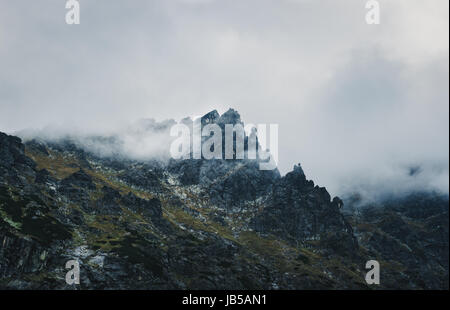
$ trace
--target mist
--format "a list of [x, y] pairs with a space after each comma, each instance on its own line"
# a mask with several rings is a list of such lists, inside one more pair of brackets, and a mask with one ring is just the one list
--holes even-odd
[[[166, 133], [154, 131], [155, 122], [204, 114], [216, 108], [221, 114], [231, 107], [238, 111], [244, 123], [279, 123], [279, 169], [282, 174], [289, 172], [295, 164], [300, 162], [308, 178], [327, 188], [331, 194], [343, 196], [356, 192], [375, 198], [388, 194], [404, 194], [416, 190], [437, 191], [448, 194], [449, 182], [449, 118], [448, 1], [440, 0], [423, 1], [415, 0], [380, 1], [381, 25], [366, 25], [364, 1], [258, 0], [230, 1], [207, 0], [131, 1], [81, 0], [81, 25], [66, 25], [64, 2], [44, 0], [38, 2], [0, 0], [0, 131], [18, 135], [26, 139], [37, 137], [54, 141], [66, 136], [76, 137], [82, 146], [102, 156], [121, 155], [140, 160], [162, 156], [168, 145]], [[92, 136], [114, 137], [114, 143], [93, 143]]]
[[106, 158], [134, 160], [141, 161], [156, 160], [166, 164], [170, 157], [170, 146], [175, 137], [170, 137], [170, 127], [177, 123], [173, 120], [169, 120], [158, 122], [153, 119], [141, 119], [134, 122], [121, 124], [113, 129], [106, 129], [99, 131], [73, 127], [69, 128], [62, 126], [47, 126], [41, 129], [26, 129], [15, 132], [14, 135], [20, 136], [25, 143], [34, 140], [50, 145], [61, 143], [69, 143], [73, 144], [80, 149], [100, 158]]

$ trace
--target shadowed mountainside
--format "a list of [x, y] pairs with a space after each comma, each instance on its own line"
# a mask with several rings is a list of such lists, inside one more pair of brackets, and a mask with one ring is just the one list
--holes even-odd
[[[81, 289], [357, 289], [377, 288], [398, 289], [448, 289], [448, 197], [419, 192], [404, 199], [392, 200], [382, 204], [353, 208], [351, 200], [343, 207], [343, 201], [337, 197], [332, 199], [326, 189], [307, 180], [300, 165], [283, 177], [276, 171], [260, 171], [256, 160], [134, 160], [119, 156], [102, 156], [85, 149], [69, 138], [58, 141], [29, 140], [25, 144], [18, 138], [0, 133], [0, 288], [19, 289], [73, 289], [64, 282], [66, 261], [77, 258], [81, 267]], [[373, 287], [365, 283], [365, 262], [376, 258], [381, 264], [381, 286]], [[221, 116], [214, 110], [201, 119], [220, 124], [241, 122], [238, 112], [231, 110]]]

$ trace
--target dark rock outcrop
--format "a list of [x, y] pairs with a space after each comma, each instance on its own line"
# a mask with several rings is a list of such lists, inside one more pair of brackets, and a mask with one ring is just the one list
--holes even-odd
[[327, 244], [328, 248], [331, 246], [334, 251], [342, 255], [353, 254], [357, 251], [358, 245], [351, 227], [340, 212], [337, 198], [331, 202], [330, 197], [325, 188], [314, 186], [313, 182], [307, 180], [301, 167], [299, 165], [294, 167], [294, 170], [281, 179], [274, 185], [270, 199], [267, 206], [252, 220], [251, 224], [254, 229], [263, 233], [273, 233], [293, 242], [304, 242], [310, 240], [316, 240]]

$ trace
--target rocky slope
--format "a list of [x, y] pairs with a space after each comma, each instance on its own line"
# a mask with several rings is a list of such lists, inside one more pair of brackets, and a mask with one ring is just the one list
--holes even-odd
[[449, 204], [448, 197], [435, 193], [424, 193], [414, 193], [398, 199], [392, 198], [376, 203], [367, 204], [354, 209], [354, 199], [350, 199], [344, 211], [347, 218], [354, 228], [354, 233], [360, 245], [368, 255], [375, 257], [389, 267], [387, 271], [389, 275], [385, 278], [385, 285], [390, 288], [400, 287], [409, 287], [417, 289], [424, 288], [432, 288], [436, 289], [449, 287]]
[[[351, 202], [343, 208], [343, 201], [337, 197], [332, 198], [325, 189], [307, 180], [300, 165], [283, 177], [276, 171], [261, 171], [254, 160], [133, 160], [123, 156], [100, 156], [69, 139], [54, 141], [31, 140], [23, 143], [19, 138], [0, 133], [0, 288], [15, 289], [307, 289], [371, 289], [375, 288], [428, 289], [448, 289], [448, 197], [421, 193], [400, 201], [354, 209]], [[381, 263], [381, 285], [376, 287], [365, 284], [365, 262], [375, 258]], [[77, 258], [81, 267], [81, 283], [77, 287], [65, 284], [65, 262]], [[216, 112], [208, 113], [203, 119], [220, 124], [241, 122], [238, 113], [231, 110], [221, 116]]]

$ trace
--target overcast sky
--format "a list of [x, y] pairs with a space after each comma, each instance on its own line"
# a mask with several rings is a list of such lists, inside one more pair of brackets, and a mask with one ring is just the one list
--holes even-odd
[[[81, 25], [65, 24], [65, 0], [0, 0], [0, 131], [13, 132], [27, 128], [41, 128], [50, 125], [76, 130], [101, 131], [142, 118], [166, 119], [197, 115], [216, 109], [221, 113], [231, 107], [239, 111], [245, 122], [279, 124], [280, 171], [285, 174], [296, 163], [301, 163], [308, 177], [335, 194], [355, 190], [356, 184], [393, 191], [421, 188], [439, 189], [448, 192], [449, 130], [449, 84], [448, 0], [381, 0], [381, 25], [367, 25], [365, 21], [365, 0], [163, 0], [157, 1], [81, 0]], [[412, 166], [422, 166], [418, 174], [411, 176], [407, 173]]]

